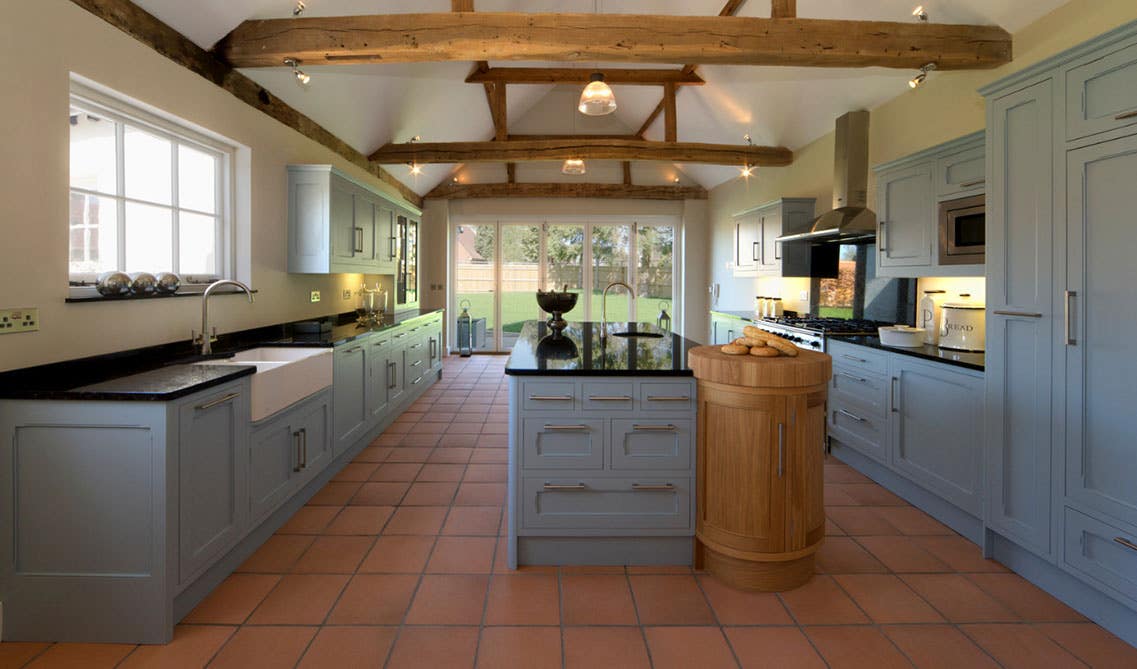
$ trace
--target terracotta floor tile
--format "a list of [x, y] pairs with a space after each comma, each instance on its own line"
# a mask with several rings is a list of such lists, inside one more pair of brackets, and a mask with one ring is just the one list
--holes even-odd
[[462, 482], [459, 487], [457, 495], [454, 500], [454, 504], [458, 506], [490, 506], [503, 504], [506, 496], [506, 483], [470, 483]]
[[58, 643], [53, 645], [26, 666], [30, 669], [74, 669], [80, 667], [84, 669], [97, 669], [114, 667], [125, 657], [135, 649], [135, 645], [125, 644]]
[[422, 572], [428, 559], [434, 543], [434, 536], [411, 536], [385, 535], [378, 538], [376, 542], [358, 569], [358, 573], [410, 573], [417, 574]]
[[829, 483], [868, 483], [872, 480], [846, 465], [836, 464], [826, 464], [824, 468], [824, 482]]
[[372, 446], [384, 447], [389, 449], [398, 446], [404, 434], [401, 430], [410, 429], [405, 427], [396, 428], [401, 431], [396, 431], [389, 427], [386, 431], [371, 442]]
[[442, 531], [442, 535], [496, 536], [501, 525], [502, 513], [502, 508], [497, 506], [456, 506], [451, 509]]
[[507, 467], [500, 465], [474, 464], [470, 464], [467, 469], [465, 476], [463, 480], [470, 482], [503, 482], [507, 481], [508, 475]]
[[876, 628], [856, 626], [840, 626], [838, 627], [806, 627], [805, 632], [831, 669], [907, 669], [912, 666], [906, 657]]
[[654, 669], [689, 669], [695, 667], [702, 669], [735, 669], [737, 665], [721, 628], [717, 627], [646, 627], [644, 630]]
[[627, 565], [626, 572], [631, 575], [640, 574], [673, 575], [689, 575], [693, 573], [692, 568], [688, 565]]
[[173, 640], [167, 645], [148, 645], [140, 646], [119, 665], [118, 669], [172, 669], [179, 668], [192, 669], [206, 666], [222, 646], [235, 632], [237, 628], [212, 625], [177, 625], [174, 630]]
[[825, 669], [826, 665], [800, 629], [796, 627], [734, 627], [723, 629], [743, 669]]
[[381, 463], [385, 461], [389, 455], [392, 449], [389, 447], [372, 445], [362, 450], [354, 459], [353, 462], [360, 463]]
[[566, 565], [558, 567], [558, 571], [563, 575], [622, 575], [626, 573], [626, 567], [617, 565]]
[[560, 669], [562, 662], [561, 638], [559, 627], [484, 627], [482, 631], [478, 649], [477, 668], [482, 669]]
[[816, 554], [816, 568], [818, 572], [829, 574], [856, 573], [885, 573], [889, 570], [862, 546], [853, 539], [848, 537], [827, 537]]
[[840, 488], [840, 484], [827, 484], [824, 484], [823, 494], [824, 505], [827, 510], [838, 506], [855, 506], [859, 503]]
[[440, 531], [447, 512], [447, 507], [401, 507], [397, 509], [384, 530], [384, 534], [402, 534], [435, 535]]
[[387, 462], [416, 463], [423, 463], [428, 462], [435, 449], [431, 447], [400, 447], [392, 450], [391, 454], [387, 457]]
[[708, 575], [699, 575], [697, 579], [712, 607], [720, 624], [725, 625], [792, 625], [793, 621], [775, 593], [749, 592], [735, 589]]
[[962, 631], [990, 654], [1002, 665], [1008, 669], [1067, 669], [1073, 667], [1084, 667], [1083, 663], [1040, 631], [1032, 626], [1024, 624], [971, 624], [961, 626]]
[[404, 435], [399, 444], [400, 447], [424, 448], [432, 448], [438, 444], [442, 437], [442, 434], [432, 434], [415, 431]]
[[393, 506], [398, 505], [411, 485], [409, 482], [367, 482], [362, 484], [356, 494], [349, 500], [348, 504], [353, 505], [386, 506]]
[[327, 625], [397, 625], [402, 622], [418, 582], [418, 576], [409, 574], [382, 574], [380, 575], [357, 575], [353, 576], [329, 614]]
[[629, 576], [636, 607], [642, 625], [710, 625], [715, 623], [712, 612], [694, 576], [664, 575]]
[[1043, 623], [1034, 626], [1094, 669], [1131, 669], [1137, 666], [1137, 649], [1095, 624], [1087, 623]]
[[946, 563], [953, 569], [960, 572], [1008, 572], [1007, 568], [993, 560], [984, 559], [979, 546], [960, 536], [914, 536], [913, 541]]
[[395, 507], [389, 506], [348, 506], [343, 509], [323, 533], [327, 535], [378, 535], [394, 512]]
[[996, 573], [992, 574], [971, 574], [967, 577], [981, 589], [1021, 617], [1024, 621], [1035, 622], [1088, 622], [1085, 618], [1071, 608], [1018, 575], [1011, 573]]
[[413, 481], [424, 465], [417, 463], [389, 462], [378, 467], [369, 478], [369, 480], [379, 482], [408, 482]]
[[340, 482], [360, 482], [368, 480], [378, 467], [377, 463], [365, 462], [353, 462], [345, 466], [332, 480]]
[[233, 573], [220, 584], [185, 617], [182, 622], [192, 624], [241, 625], [281, 579], [280, 575], [251, 574]]
[[423, 422], [415, 426], [414, 431], [417, 433], [439, 435], [445, 433], [449, 427], [449, 423], [443, 422]]
[[586, 574], [561, 576], [561, 582], [565, 625], [637, 625], [636, 610], [632, 598], [627, 579], [624, 575]]
[[539, 574], [518, 574], [516, 575], [498, 575], [491, 579], [487, 601], [485, 625], [560, 625], [560, 607], [557, 576], [553, 575]]
[[502, 434], [483, 434], [478, 437], [476, 446], [479, 448], [494, 448], [503, 449], [508, 447], [508, 435]]
[[595, 669], [608, 668], [631, 669], [650, 669], [651, 665], [648, 657], [645, 643], [641, 630], [634, 627], [575, 627], [565, 629], [563, 635], [564, 641], [565, 669]]
[[953, 570], [944, 562], [923, 548], [912, 539], [905, 536], [867, 536], [856, 540], [888, 568], [895, 573], [909, 573], [916, 572], [927, 573], [948, 572]]
[[360, 487], [363, 483], [346, 481], [340, 482], [333, 481], [328, 483], [309, 500], [308, 505], [319, 505], [342, 506], [346, 504]]
[[868, 618], [830, 576], [818, 575], [801, 587], [778, 594], [799, 625], [842, 625], [868, 623]]
[[477, 463], [482, 464], [504, 464], [508, 463], [508, 452], [502, 449], [496, 449], [483, 448], [476, 449], [470, 461], [471, 464]]
[[328, 612], [339, 596], [349, 579], [347, 575], [323, 575], [300, 574], [284, 576], [276, 587], [254, 611], [248, 622], [251, 625], [317, 625], [322, 624]]
[[406, 620], [407, 625], [478, 625], [482, 620], [485, 595], [490, 577], [483, 575], [428, 575], [423, 576]]
[[929, 623], [944, 622], [943, 617], [921, 597], [896, 576], [880, 574], [834, 575], [837, 582], [869, 616], [877, 624], [895, 623]]
[[465, 465], [459, 464], [424, 464], [416, 479], [418, 481], [424, 481], [457, 482], [461, 480], [465, 470]]
[[29, 661], [49, 647], [50, 643], [28, 642], [0, 642], [0, 666], [4, 669], [16, 669], [23, 666]]
[[[843, 536], [846, 534], [832, 519], [827, 517], [826, 520], [825, 536]], [[837, 509], [842, 507], [833, 507]]]
[[921, 669], [997, 669], [998, 665], [995, 661], [954, 626], [944, 625], [897, 625], [882, 628], [885, 634]]
[[342, 507], [334, 506], [304, 506], [295, 513], [276, 533], [281, 534], [304, 534], [313, 535], [320, 534], [324, 529], [340, 511]]
[[426, 573], [477, 574], [488, 574], [492, 571], [494, 551], [497, 539], [493, 537], [462, 537], [444, 536], [439, 538], [426, 568]]
[[326, 669], [336, 667], [381, 667], [385, 661], [396, 634], [396, 628], [366, 627], [326, 627], [321, 629], [309, 647], [297, 669]]
[[235, 571], [240, 572], [269, 573], [287, 573], [295, 563], [314, 541], [316, 537], [295, 535], [272, 535]]
[[877, 513], [874, 507], [865, 507], [849, 506], [847, 507], [834, 507], [827, 510], [827, 516], [835, 522], [846, 534], [854, 536], [883, 535], [899, 535], [900, 531]]
[[906, 535], [940, 535], [955, 536], [954, 532], [949, 528], [922, 511], [911, 506], [876, 507], [874, 511], [895, 527], [902, 533]]
[[459, 434], [449, 433], [444, 435], [439, 444], [439, 448], [443, 449], [462, 448], [472, 448], [476, 446], [479, 435], [474, 433], [464, 434]]
[[851, 497], [857, 504], [867, 506], [909, 506], [904, 500], [876, 483], [852, 484], [832, 484]]
[[985, 593], [972, 582], [962, 575], [954, 574], [908, 574], [900, 577], [950, 621], [955, 623], [968, 622], [1018, 622], [1018, 616], [999, 602]]
[[431, 455], [427, 462], [431, 464], [465, 464], [469, 462], [474, 450], [473, 448], [447, 448], [443, 447], [435, 450]]
[[209, 665], [210, 669], [286, 669], [294, 666], [318, 631], [317, 627], [285, 626], [287, 627], [241, 627]]
[[411, 506], [426, 506], [449, 505], [459, 485], [454, 482], [414, 482], [411, 486], [406, 496], [402, 501], [402, 505]]
[[446, 433], [451, 435], [460, 434], [481, 434], [482, 422], [470, 420], [462, 420], [463, 415], [469, 415], [470, 418], [484, 418], [484, 414], [480, 412], [460, 412], [454, 421], [447, 428]]
[[469, 669], [473, 668], [478, 643], [479, 629], [475, 627], [421, 628], [407, 627], [402, 629], [395, 644], [387, 669]]
[[293, 567], [292, 573], [303, 574], [353, 574], [374, 542], [374, 538], [366, 536], [322, 536], [317, 538], [312, 545]]
[[435, 410], [431, 410], [426, 413], [420, 422], [438, 422], [447, 423], [451, 422], [456, 414], [456, 412], [450, 411]]

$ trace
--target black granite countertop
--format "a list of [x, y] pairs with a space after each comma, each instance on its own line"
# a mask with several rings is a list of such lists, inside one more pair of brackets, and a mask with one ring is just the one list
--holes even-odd
[[180, 364], [164, 367], [128, 376], [65, 390], [66, 399], [91, 399], [109, 401], [131, 400], [166, 401], [178, 398], [255, 373], [256, 367], [252, 365], [222, 365]]
[[[570, 376], [692, 376], [693, 372], [687, 365], [687, 352], [700, 344], [648, 323], [608, 323], [603, 330], [608, 336], [602, 338], [602, 324], [597, 322], [570, 322], [562, 338], [554, 339], [552, 331], [544, 321], [530, 321], [525, 323], [504, 370], [509, 375]], [[633, 331], [659, 337], [617, 337], [614, 332]]]
[[380, 322], [367, 325], [360, 325], [355, 320], [339, 319], [332, 329], [319, 334], [292, 333], [289, 339], [288, 344], [334, 346], [350, 342], [370, 335], [383, 332], [392, 329], [409, 321], [442, 311], [439, 309], [419, 309], [386, 316]]
[[951, 350], [932, 345], [926, 345], [919, 347], [905, 347], [887, 346], [882, 344], [879, 337], [874, 335], [858, 335], [856, 336], [832, 336], [833, 339], [848, 343], [925, 359], [979, 371], [985, 371], [985, 354], [981, 352], [977, 353]]

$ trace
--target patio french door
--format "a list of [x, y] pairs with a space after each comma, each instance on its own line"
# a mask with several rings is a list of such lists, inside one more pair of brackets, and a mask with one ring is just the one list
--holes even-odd
[[[581, 295], [576, 307], [564, 317], [570, 321], [601, 320], [602, 292], [611, 282], [621, 281], [635, 287], [636, 299], [631, 301], [624, 288], [613, 288], [608, 297], [608, 318], [613, 321], [655, 321], [661, 307], [673, 302], [675, 291], [675, 224], [663, 223], [552, 220], [538, 223], [481, 220], [451, 224], [450, 314], [458, 315], [466, 305], [473, 320], [476, 352], [509, 352], [525, 321], [548, 318], [536, 305], [535, 290], [566, 289]], [[450, 343], [452, 350], [460, 346], [454, 334]], [[668, 307], [673, 319], [676, 312]]]

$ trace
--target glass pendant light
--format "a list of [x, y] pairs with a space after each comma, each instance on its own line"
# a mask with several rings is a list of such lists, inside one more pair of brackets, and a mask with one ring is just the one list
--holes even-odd
[[617, 110], [617, 104], [612, 90], [604, 81], [603, 73], [593, 73], [590, 78], [590, 83], [583, 89], [578, 106], [579, 112], [591, 116], [600, 116], [612, 113]]
[[583, 159], [566, 159], [563, 164], [562, 169], [562, 173], [568, 175], [582, 175], [586, 173], [586, 167]]

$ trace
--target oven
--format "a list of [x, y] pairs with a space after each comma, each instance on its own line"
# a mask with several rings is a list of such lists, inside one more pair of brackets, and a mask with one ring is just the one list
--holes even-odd
[[985, 196], [980, 195], [942, 202], [939, 207], [939, 264], [944, 265], [964, 265], [985, 264]]

